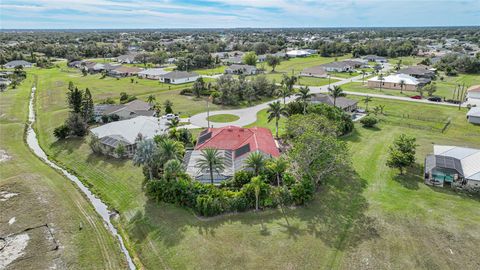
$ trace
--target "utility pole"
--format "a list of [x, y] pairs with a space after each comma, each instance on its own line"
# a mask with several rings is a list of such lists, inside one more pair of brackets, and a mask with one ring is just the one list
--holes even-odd
[[209, 112], [209, 101], [211, 96], [210, 95], [207, 99], [207, 119], [208, 125], [207, 123], [207, 128], [210, 128]]

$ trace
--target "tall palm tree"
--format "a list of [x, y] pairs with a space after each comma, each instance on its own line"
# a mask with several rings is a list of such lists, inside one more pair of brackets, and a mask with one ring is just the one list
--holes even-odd
[[211, 148], [206, 148], [201, 151], [201, 158], [196, 162], [196, 166], [197, 166], [202, 170], [208, 170], [210, 174], [211, 184], [215, 183], [214, 182], [213, 173], [214, 171], [218, 173], [224, 169], [224, 159], [220, 154], [217, 149]]
[[286, 98], [290, 96], [292, 94], [290, 90], [287, 86], [283, 85], [282, 86], [278, 88], [276, 92], [277, 95], [282, 97], [283, 99], [283, 103], [285, 106], [286, 102]]
[[363, 100], [364, 104], [365, 102], [366, 108], [367, 113], [368, 111], [368, 105], [370, 101], [371, 103], [372, 99], [370, 96], [366, 96]]
[[164, 138], [158, 142], [159, 153], [162, 165], [163, 164], [164, 164], [170, 160], [181, 160], [183, 156], [185, 149], [184, 151], [184, 146], [179, 142], [168, 138]]
[[150, 94], [147, 98], [147, 102], [148, 102], [151, 107], [156, 99], [156, 97], [152, 94]]
[[252, 185], [254, 189], [256, 202], [255, 207], [256, 211], [260, 210], [259, 209], [259, 198], [261, 190], [262, 183], [263, 183], [261, 178], [260, 176], [256, 176], [251, 179], [251, 185]]
[[366, 71], [365, 70], [361, 70], [362, 78], [362, 84], [364, 84], [365, 74], [366, 76]]
[[275, 173], [277, 182], [277, 186], [280, 186], [281, 179], [281, 175], [285, 172], [288, 166], [288, 164], [286, 160], [284, 158], [280, 157], [278, 158], [272, 159], [268, 162], [267, 166], [269, 170]]
[[283, 116], [287, 116], [287, 111], [285, 107], [283, 107], [279, 101], [276, 101], [269, 104], [268, 103], [269, 107], [267, 110], [268, 116], [268, 122], [270, 122], [274, 119], [275, 119], [276, 133], [276, 138], [278, 138], [278, 123], [281, 117]]
[[293, 87], [298, 80], [298, 77], [297, 77], [293, 75], [289, 76], [285, 74], [284, 73], [282, 80], [282, 85], [286, 86], [291, 93], [293, 89]]
[[341, 87], [337, 85], [334, 85], [334, 86], [328, 89], [330, 93], [334, 100], [334, 107], [336, 107], [336, 100], [338, 97], [345, 96], [344, 92], [343, 94], [343, 89], [341, 89]]
[[177, 180], [179, 176], [185, 172], [185, 170], [181, 161], [174, 159], [172, 159], [165, 163], [163, 168], [164, 170], [164, 178], [167, 180]]
[[149, 179], [152, 180], [153, 178], [153, 173], [152, 169], [158, 153], [158, 149], [154, 141], [150, 139], [146, 140], [142, 140], [137, 143], [137, 148], [134, 156], [133, 157], [133, 164], [136, 166], [144, 165], [148, 170], [149, 174]]
[[245, 163], [246, 167], [249, 168], [253, 169], [255, 175], [259, 175], [262, 170], [264, 169], [266, 160], [263, 154], [257, 151], [258, 152], [253, 152], [246, 158]]
[[382, 86], [384, 79], [384, 78], [383, 74], [381, 74], [378, 76], [378, 80], [380, 81], [380, 92], [382, 90]]
[[296, 95], [298, 100], [302, 101], [303, 105], [303, 114], [307, 113], [306, 112], [306, 108], [309, 100], [311, 99], [312, 95], [308, 86], [305, 86], [300, 88], [298, 93]]
[[401, 88], [401, 92], [403, 95], [403, 89], [406, 84], [405, 80], [400, 80], [399, 84]]

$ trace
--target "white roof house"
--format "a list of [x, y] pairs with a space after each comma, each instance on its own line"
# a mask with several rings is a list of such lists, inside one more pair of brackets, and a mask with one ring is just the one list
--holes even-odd
[[[394, 74], [392, 75], [386, 76], [383, 78], [383, 82], [386, 83], [393, 83], [398, 84], [402, 81], [404, 81], [405, 84], [414, 85], [418, 85], [420, 82], [415, 78], [406, 74]], [[367, 80], [369, 81], [376, 82], [380, 82], [378, 76], [377, 76]]]
[[308, 51], [304, 50], [289, 50], [291, 51], [287, 51], [286, 55], [289, 57], [303, 57], [311, 55], [312, 54]]
[[463, 174], [464, 178], [468, 180], [480, 181], [480, 149], [469, 148], [463, 147], [454, 146], [434, 145], [434, 155], [439, 156], [450, 157], [460, 161], [461, 167]]
[[136, 140], [139, 134], [141, 134], [142, 138], [147, 139], [152, 138], [156, 135], [160, 135], [166, 132], [167, 128], [167, 120], [149, 116], [139, 116], [134, 118], [120, 121], [113, 122], [91, 129], [91, 132], [97, 136], [101, 140], [104, 138], [108, 137], [112, 138], [116, 140], [120, 140], [124, 143], [128, 145], [132, 145], [136, 143]]
[[149, 68], [151, 69], [147, 69], [140, 72], [138, 74], [139, 77], [144, 78], [158, 80], [162, 74], [163, 75], [169, 73], [169, 71], [166, 71], [162, 68]]
[[467, 115], [466, 115], [469, 122], [475, 124], [480, 124], [480, 107], [472, 107], [467, 113]]

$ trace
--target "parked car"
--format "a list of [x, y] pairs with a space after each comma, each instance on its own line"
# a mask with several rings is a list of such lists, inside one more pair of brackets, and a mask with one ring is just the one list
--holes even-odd
[[437, 96], [433, 96], [428, 98], [429, 101], [440, 102], [442, 101], [442, 98]]
[[416, 99], [422, 99], [422, 97], [418, 95], [414, 96], [412, 96], [409, 98]]
[[168, 120], [176, 119], [180, 118], [176, 115], [174, 114], [167, 114], [163, 117], [166, 118]]

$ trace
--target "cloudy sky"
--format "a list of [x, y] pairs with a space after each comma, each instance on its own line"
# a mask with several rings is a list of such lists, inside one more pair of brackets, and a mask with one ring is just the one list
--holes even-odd
[[202, 0], [198, 1], [178, 0], [72, 0], [0, 0], [0, 29], [74, 29], [97, 28], [202, 28], [245, 27], [317, 27], [422, 26], [441, 26], [480, 25], [480, 0], [363, 0], [300, 0], [296, 1], [282, 0]]

